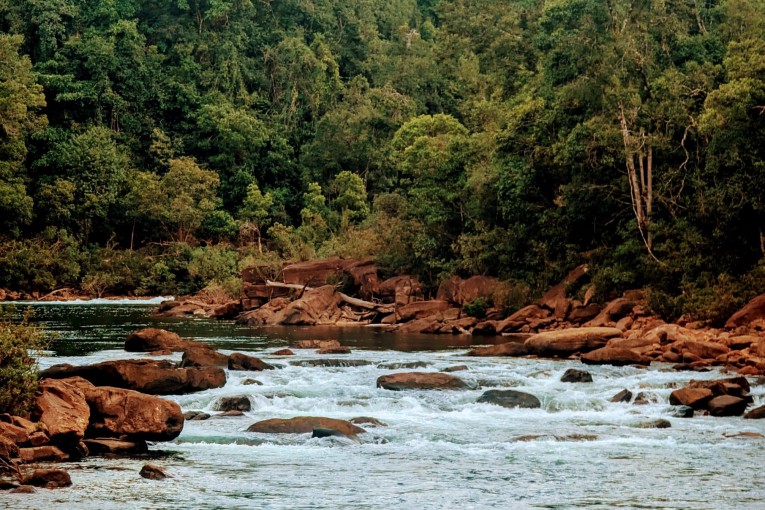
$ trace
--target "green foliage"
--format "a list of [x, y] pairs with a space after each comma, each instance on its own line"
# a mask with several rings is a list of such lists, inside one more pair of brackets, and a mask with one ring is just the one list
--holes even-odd
[[77, 285], [80, 273], [80, 253], [77, 241], [64, 231], [49, 228], [37, 238], [13, 241], [0, 244], [0, 287], [19, 290], [47, 292], [59, 287]]
[[486, 313], [487, 309], [492, 305], [487, 299], [480, 297], [464, 304], [462, 310], [467, 315], [478, 319], [482, 319], [486, 317]]
[[31, 412], [35, 393], [37, 389], [38, 369], [36, 358], [40, 356], [44, 350], [48, 348], [50, 340], [39, 328], [29, 323], [30, 311], [25, 311], [20, 321], [15, 318], [16, 314], [14, 309], [9, 307], [0, 307], [0, 363], [0, 409], [0, 413], [8, 413], [14, 415], [26, 416]]

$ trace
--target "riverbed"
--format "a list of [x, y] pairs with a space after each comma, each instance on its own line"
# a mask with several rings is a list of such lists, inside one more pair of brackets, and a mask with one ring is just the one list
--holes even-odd
[[[699, 373], [677, 372], [660, 363], [645, 369], [629, 367], [583, 367], [579, 362], [513, 358], [474, 358], [463, 356], [471, 344], [488, 342], [478, 337], [399, 336], [360, 328], [330, 329], [290, 328], [251, 329], [223, 321], [151, 319], [152, 303], [34, 304], [35, 319], [58, 336], [49, 354], [39, 361], [42, 369], [58, 363], [81, 364], [140, 357], [122, 350], [125, 335], [141, 327], [161, 327], [210, 344], [225, 353], [246, 352], [282, 368], [263, 372], [229, 372], [226, 387], [194, 394], [170, 397], [184, 409], [212, 413], [219, 397], [247, 395], [253, 410], [240, 417], [214, 417], [205, 421], [187, 421], [182, 434], [174, 442], [154, 444], [152, 463], [163, 465], [174, 478], [154, 482], [137, 476], [147, 458], [90, 458], [62, 466], [71, 473], [73, 487], [25, 495], [0, 494], [0, 506], [11, 508], [123, 509], [313, 508], [458, 508], [567, 509], [572, 508], [765, 509], [765, 490], [759, 480], [759, 468], [765, 464], [765, 439], [739, 433], [765, 434], [763, 421], [708, 417], [676, 418], [667, 399], [672, 390], [692, 379], [722, 378], [719, 372]], [[250, 433], [244, 430], [257, 420], [305, 415], [349, 419], [361, 416], [374, 417], [388, 426], [368, 427], [359, 444], [348, 439]], [[466, 364], [468, 369], [453, 373], [473, 386], [474, 390], [393, 392], [375, 387], [378, 376], [411, 369], [388, 368], [390, 363], [423, 363], [427, 372]], [[296, 356], [282, 357], [269, 354], [297, 338], [336, 338], [354, 350], [350, 355], [320, 356], [311, 350], [295, 350]], [[485, 390], [510, 388], [534, 394], [542, 401], [542, 409], [509, 409], [475, 402]], [[574, 367], [591, 371], [594, 383], [560, 383], [564, 370]], [[649, 404], [610, 403], [609, 399], [622, 389], [644, 393]], [[301, 362], [323, 358], [341, 359], [358, 366], [316, 367]], [[765, 404], [765, 386], [750, 378], [755, 405]], [[661, 417], [673, 424], [665, 430], [639, 427]], [[263, 384], [243, 384], [251, 378]], [[179, 361], [180, 353], [165, 357]]]

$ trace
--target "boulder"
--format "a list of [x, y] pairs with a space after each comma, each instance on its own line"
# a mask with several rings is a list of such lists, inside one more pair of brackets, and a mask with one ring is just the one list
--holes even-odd
[[744, 415], [744, 419], [765, 419], [765, 406], [761, 406], [751, 410]]
[[573, 305], [568, 315], [568, 320], [574, 324], [582, 324], [596, 317], [602, 310], [601, 304], [593, 303], [586, 304], [588, 305], [578, 304]]
[[525, 325], [530, 321], [536, 319], [544, 319], [550, 316], [550, 312], [547, 310], [537, 305], [529, 305], [515, 312], [508, 317], [497, 324], [495, 329], [497, 333], [503, 333], [513, 331], [515, 331]]
[[670, 395], [669, 400], [671, 405], [681, 405], [688, 406], [696, 410], [704, 408], [709, 400], [711, 400], [713, 396], [713, 392], [709, 389], [705, 388], [684, 388], [673, 391]]
[[672, 415], [679, 418], [690, 418], [694, 416], [694, 409], [689, 406], [680, 405], [682, 406], [677, 406]]
[[469, 388], [467, 384], [457, 377], [443, 373], [419, 372], [406, 372], [381, 376], [377, 380], [377, 387], [389, 390], [405, 390], [428, 389], [440, 390], [461, 389]]
[[525, 344], [530, 353], [542, 356], [554, 356], [565, 357], [578, 352], [587, 352], [604, 347], [610, 338], [621, 336], [622, 332], [618, 328], [598, 327], [586, 327], [544, 332], [535, 335], [526, 340]]
[[41, 372], [40, 377], [47, 378], [64, 379], [74, 377], [81, 377], [96, 386], [109, 386], [133, 390], [154, 395], [185, 394], [224, 386], [226, 381], [225, 371], [218, 367], [197, 367], [179, 368], [173, 362], [158, 360], [118, 360], [83, 366], [57, 365]]
[[242, 312], [242, 305], [241, 301], [237, 300], [238, 301], [232, 301], [216, 307], [212, 311], [209, 315], [213, 318], [220, 319], [231, 319], [235, 318], [238, 314]]
[[185, 421], [203, 421], [211, 418], [210, 414], [199, 411], [186, 411], [183, 415]]
[[45, 461], [54, 461], [61, 462], [69, 459], [70, 455], [59, 448], [51, 445], [46, 445], [44, 446], [24, 448], [19, 448], [19, 457], [23, 463], [29, 463]]
[[727, 353], [731, 350], [725, 345], [713, 342], [686, 340], [682, 340], [671, 343], [671, 350], [681, 355], [683, 359], [687, 360], [690, 354], [701, 359], [713, 359]]
[[349, 421], [354, 424], [359, 425], [365, 424], [369, 426], [378, 427], [386, 427], [387, 424], [375, 418], [362, 416], [363, 417], [357, 417], [350, 420]]
[[708, 402], [707, 407], [711, 415], [719, 417], [728, 416], [738, 416], [743, 414], [748, 404], [748, 400], [730, 395], [722, 395], [713, 398]]
[[223, 366], [224, 367], [228, 365], [228, 356], [206, 346], [195, 346], [195, 347], [184, 350], [180, 366], [183, 368], [190, 367], [219, 366]]
[[495, 278], [486, 276], [474, 276], [464, 280], [458, 277], [454, 276], [442, 282], [437, 292], [436, 299], [446, 301], [456, 305], [461, 306], [480, 298], [488, 302], [493, 300], [494, 294], [501, 284], [501, 282]]
[[34, 418], [46, 426], [49, 437], [55, 442], [76, 443], [82, 439], [88, 426], [90, 415], [90, 410], [84, 394], [75, 384], [68, 384], [67, 380], [43, 379], [39, 384], [35, 399], [33, 414]]
[[378, 275], [379, 271], [373, 259], [364, 259], [356, 261], [347, 261], [344, 266], [343, 272], [349, 276], [356, 289], [356, 293], [365, 300], [370, 300], [378, 293], [381, 282]]
[[488, 403], [510, 408], [541, 408], [541, 403], [538, 398], [530, 394], [513, 390], [488, 390], [476, 401], [479, 403]]
[[701, 380], [703, 381], [691, 380], [688, 384], [688, 388], [706, 388], [711, 390], [715, 396], [724, 395], [730, 395], [740, 397], [745, 397], [751, 389], [748, 380], [744, 377], [733, 377], [733, 378], [710, 380]]
[[329, 347], [318, 349], [315, 353], [322, 355], [345, 354], [351, 354], [351, 349], [346, 346], [336, 346], [334, 347]]
[[332, 258], [295, 263], [287, 265], [283, 268], [283, 278], [285, 283], [292, 284], [296, 284], [311, 287], [316, 287], [325, 285], [338, 281], [343, 272], [345, 267], [349, 262], [337, 257]]
[[86, 396], [91, 412], [91, 417], [87, 435], [91, 437], [124, 438], [130, 441], [142, 440], [149, 441], [168, 441], [177, 437], [183, 429], [184, 419], [180, 406], [175, 402], [130, 390], [105, 386], [92, 389]]
[[278, 419], [278, 418], [263, 420], [255, 423], [247, 429], [248, 432], [267, 433], [284, 433], [293, 434], [312, 433], [314, 429], [329, 429], [338, 431], [342, 434], [351, 436], [364, 433], [365, 430], [345, 420], [321, 417], [304, 416], [287, 419]]
[[454, 365], [456, 366], [452, 366], [441, 369], [441, 372], [445, 372], [448, 373], [462, 371], [468, 370], [468, 366], [466, 365]]
[[129, 352], [149, 352], [163, 350], [174, 352], [180, 352], [196, 342], [183, 339], [178, 334], [163, 329], [151, 328], [144, 328], [131, 333], [128, 337], [125, 343], [125, 350]]
[[279, 350], [275, 351], [271, 354], [273, 355], [280, 356], [294, 356], [295, 354], [292, 350], [288, 349], [281, 349]]
[[585, 326], [596, 327], [608, 326], [614, 323], [624, 317], [631, 314], [635, 306], [639, 305], [641, 300], [641, 295], [634, 293], [630, 293], [628, 297], [618, 298], [608, 303], [597, 316], [585, 324]]
[[637, 428], [647, 429], [651, 429], [655, 428], [658, 429], [671, 428], [671, 422], [665, 419], [657, 419], [652, 421], [640, 423], [635, 426]]
[[571, 368], [564, 373], [560, 380], [561, 382], [574, 383], [582, 383], [593, 382], [592, 376], [589, 372], [577, 369]]
[[21, 485], [17, 487], [16, 487], [9, 491], [9, 493], [14, 494], [31, 494], [36, 493], [36, 489], [33, 486], [29, 485]]
[[384, 302], [392, 302], [399, 306], [403, 306], [413, 302], [423, 300], [423, 295], [420, 283], [417, 279], [411, 276], [397, 276], [384, 281], [378, 286], [378, 293]]
[[651, 362], [650, 359], [630, 349], [608, 347], [604, 347], [586, 353], [581, 355], [580, 359], [584, 364], [595, 365], [611, 365], [615, 366], [636, 365], [648, 366]]
[[258, 358], [240, 353], [232, 353], [228, 359], [228, 369], [236, 371], [260, 371], [274, 369], [274, 366], [264, 362]]
[[277, 317], [280, 311], [289, 305], [290, 300], [283, 297], [279, 297], [268, 302], [255, 310], [250, 311], [243, 314], [237, 319], [237, 323], [246, 325], [250, 327], [264, 325], [273, 325], [277, 324]]
[[765, 319], [765, 294], [756, 297], [749, 301], [746, 305], [731, 316], [725, 324], [725, 328], [735, 328], [741, 326], [745, 326], [756, 320]]
[[29, 442], [30, 436], [29, 432], [23, 427], [18, 426], [11, 423], [4, 422], [0, 422], [0, 436], [4, 437], [12, 441], [16, 444], [23, 444]]
[[22, 477], [22, 484], [37, 487], [42, 487], [50, 489], [56, 488], [67, 487], [72, 485], [71, 479], [68, 473], [61, 469], [35, 469], [34, 471]]
[[332, 340], [312, 339], [310, 340], [301, 340], [291, 343], [291, 347], [301, 349], [320, 349], [336, 347], [342, 346], [338, 340]]
[[140, 469], [139, 475], [144, 478], [152, 480], [160, 480], [171, 477], [166, 471], [163, 467], [155, 465], [150, 464], [146, 464]]
[[333, 285], [326, 285], [305, 292], [301, 298], [292, 302], [276, 313], [273, 319], [273, 323], [283, 325], [329, 325], [337, 323], [343, 315], [338, 305], [343, 301]]
[[610, 400], [610, 402], [618, 403], [625, 402], [629, 402], [632, 398], [633, 395], [631, 391], [624, 389], [613, 396]]
[[487, 320], [476, 324], [471, 333], [475, 336], [493, 336], [497, 334], [497, 326], [499, 322], [495, 320]]
[[447, 326], [436, 317], [428, 317], [420, 319], [412, 320], [396, 327], [392, 330], [398, 334], [438, 334], [443, 332], [441, 328], [447, 328], [449, 333], [452, 333], [452, 328]]
[[408, 304], [397, 308], [396, 315], [398, 322], [406, 322], [417, 319], [421, 319], [436, 316], [448, 310], [452, 306], [447, 301], [439, 300], [434, 300], [430, 301], [421, 301]]
[[422, 368], [426, 368], [430, 364], [423, 361], [416, 361], [414, 362], [397, 362], [381, 363], [377, 365], [377, 368], [388, 370], [394, 370], [409, 369], [407, 370]]
[[19, 448], [14, 440], [6, 436], [0, 435], [0, 459], [4, 461], [8, 462], [12, 459], [19, 458], [20, 455]]
[[144, 453], [148, 451], [148, 446], [145, 441], [125, 441], [114, 439], [101, 438], [97, 439], [87, 439], [83, 441], [92, 455], [116, 454], [125, 455], [129, 454]]
[[229, 411], [233, 410], [247, 412], [251, 410], [251, 402], [247, 396], [237, 396], [233, 397], [222, 397], [217, 400], [214, 405], [214, 409], [217, 411]]
[[523, 356], [528, 354], [528, 349], [525, 344], [516, 342], [509, 342], [507, 343], [484, 347], [478, 347], [471, 350], [466, 353], [466, 356], [486, 357], [497, 356]]

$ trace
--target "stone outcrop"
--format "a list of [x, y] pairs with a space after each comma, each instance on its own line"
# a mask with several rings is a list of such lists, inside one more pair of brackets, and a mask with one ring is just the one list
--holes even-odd
[[329, 325], [337, 323], [343, 316], [339, 306], [342, 300], [338, 292], [330, 284], [305, 292], [301, 298], [292, 302], [276, 313], [272, 319], [274, 324], [303, 326], [310, 325]]
[[84, 437], [90, 418], [90, 410], [84, 393], [79, 387], [64, 380], [43, 379], [39, 384], [35, 400], [33, 415], [36, 420], [44, 424], [50, 439], [56, 442], [77, 443]]
[[494, 297], [495, 293], [502, 283], [495, 278], [486, 276], [474, 276], [464, 280], [456, 276], [446, 279], [441, 283], [437, 292], [436, 299], [448, 302], [458, 306], [462, 306], [479, 298], [490, 302]]

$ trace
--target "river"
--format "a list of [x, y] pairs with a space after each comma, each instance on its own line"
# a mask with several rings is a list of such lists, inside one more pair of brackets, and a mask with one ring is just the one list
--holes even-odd
[[[264, 372], [229, 372], [225, 388], [171, 398], [187, 410], [211, 411], [219, 397], [248, 395], [253, 409], [241, 417], [214, 417], [205, 421], [187, 421], [181, 436], [172, 442], [155, 444], [150, 462], [163, 465], [174, 478], [154, 482], [137, 476], [147, 458], [90, 458], [62, 466], [71, 473], [73, 487], [27, 495], [0, 495], [0, 504], [10, 508], [67, 509], [370, 508], [412, 508], [604, 509], [621, 508], [682, 509], [765, 509], [765, 491], [757, 473], [765, 463], [765, 438], [736, 436], [740, 432], [765, 433], [764, 421], [705, 417], [675, 418], [667, 401], [670, 392], [692, 378], [712, 379], [722, 374], [677, 372], [660, 363], [647, 369], [628, 367], [587, 367], [595, 382], [572, 384], [558, 381], [568, 367], [584, 368], [579, 362], [529, 359], [464, 357], [467, 346], [481, 338], [416, 336], [407, 338], [360, 329], [250, 329], [222, 321], [150, 319], [152, 305], [134, 303], [34, 305], [36, 320], [58, 335], [50, 354], [39, 361], [42, 368], [58, 363], [80, 364], [139, 357], [121, 350], [126, 334], [143, 326], [161, 327], [213, 344], [223, 352], [248, 352], [283, 368]], [[369, 415], [388, 425], [369, 429], [361, 445], [346, 439], [249, 433], [244, 430], [257, 420], [310, 415], [347, 419]], [[473, 390], [393, 392], [374, 387], [378, 376], [395, 372], [378, 364], [422, 362], [432, 371], [465, 363], [469, 369], [453, 373], [477, 387]], [[297, 357], [274, 357], [268, 353], [287, 346], [290, 338], [338, 338], [354, 352], [332, 358], [369, 361], [363, 366], [328, 368], [295, 365], [290, 362], [319, 358], [312, 350], [295, 350]], [[486, 389], [512, 388], [530, 393], [542, 400], [542, 409], [510, 409], [474, 402]], [[624, 388], [647, 394], [648, 405], [609, 403], [610, 398]], [[673, 426], [665, 429], [638, 428], [642, 424], [660, 418], [668, 419]], [[752, 384], [755, 406], [765, 403], [765, 386]], [[263, 385], [243, 385], [246, 378], [255, 378]]]

